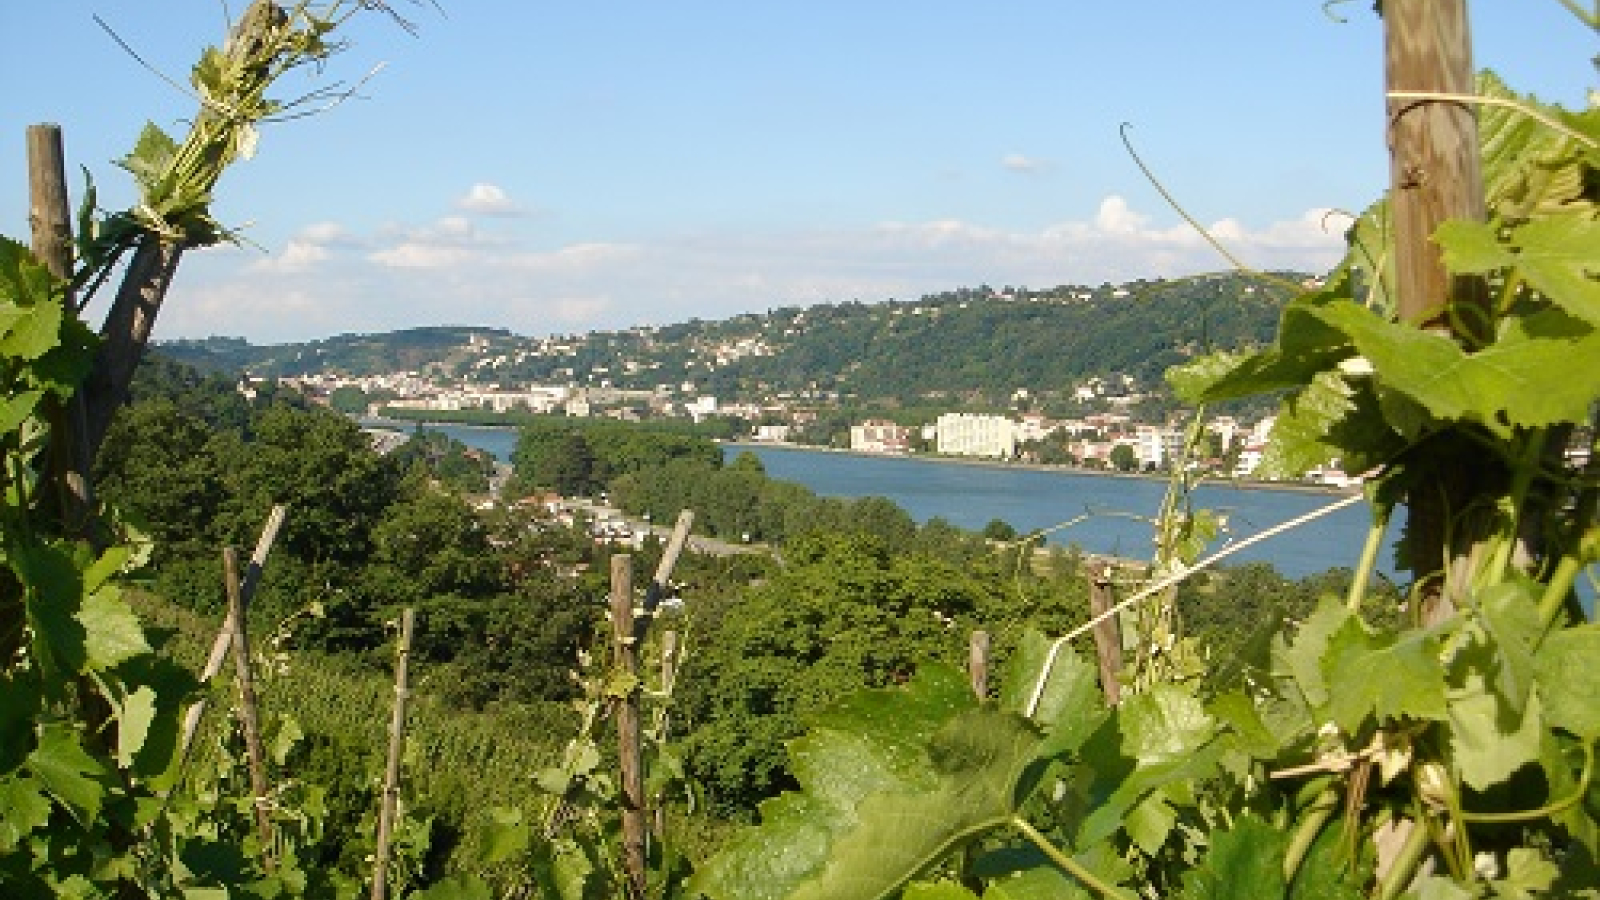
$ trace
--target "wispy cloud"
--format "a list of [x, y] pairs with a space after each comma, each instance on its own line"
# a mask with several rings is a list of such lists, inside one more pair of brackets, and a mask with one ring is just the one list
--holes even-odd
[[521, 206], [513, 201], [505, 190], [498, 185], [480, 182], [472, 185], [465, 194], [455, 202], [456, 209], [479, 215], [498, 216], [514, 216], [524, 214]]
[[1050, 168], [1048, 162], [1030, 157], [1020, 153], [1013, 152], [1004, 156], [1001, 161], [1002, 167], [1011, 172], [1023, 174], [1038, 174]]
[[[311, 339], [334, 333], [383, 331], [426, 324], [492, 325], [531, 335], [712, 319], [780, 306], [852, 300], [871, 302], [981, 284], [1044, 287], [1181, 276], [1227, 268], [1227, 261], [1184, 223], [1159, 223], [1118, 196], [1107, 196], [1087, 218], [1064, 220], [1036, 230], [1012, 230], [957, 219], [884, 223], [868, 228], [663, 235], [626, 243], [586, 242], [546, 245], [526, 230], [485, 231], [465, 216], [447, 216], [425, 225], [381, 228], [357, 235], [328, 223], [306, 227], [268, 259], [249, 261], [240, 251], [196, 254], [164, 312], [159, 337], [244, 334], [263, 342]], [[1225, 218], [1207, 229], [1249, 266], [1325, 272], [1341, 256], [1343, 223], [1319, 208], [1292, 220], [1257, 226]]]

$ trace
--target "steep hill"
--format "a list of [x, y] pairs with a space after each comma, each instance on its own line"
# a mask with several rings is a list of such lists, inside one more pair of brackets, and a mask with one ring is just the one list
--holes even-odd
[[[910, 404], [951, 398], [1000, 401], [1020, 389], [1041, 396], [1059, 395], [1095, 376], [1144, 390], [1159, 389], [1164, 369], [1203, 350], [1260, 344], [1270, 339], [1288, 289], [1232, 272], [1188, 278], [1034, 290], [1019, 288], [964, 288], [911, 301], [853, 302], [782, 308], [727, 319], [535, 339], [488, 328], [421, 328], [379, 335], [343, 335], [305, 344], [256, 347], [234, 337], [162, 344], [164, 354], [203, 368], [224, 368], [268, 377], [334, 372], [355, 376], [410, 370], [508, 386], [543, 383], [652, 388], [658, 385], [683, 386], [730, 401], [775, 396], [839, 396]], [[1285, 272], [1284, 278], [1299, 283], [1305, 275]]]

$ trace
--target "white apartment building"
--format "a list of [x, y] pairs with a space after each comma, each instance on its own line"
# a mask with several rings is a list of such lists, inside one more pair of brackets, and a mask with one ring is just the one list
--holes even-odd
[[935, 444], [937, 452], [945, 454], [1007, 458], [1014, 457], [1017, 443], [1016, 423], [1006, 417], [961, 413], [946, 413], [935, 421]]

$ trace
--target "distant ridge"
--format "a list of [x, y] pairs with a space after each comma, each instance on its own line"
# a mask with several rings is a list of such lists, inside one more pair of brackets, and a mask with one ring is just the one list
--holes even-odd
[[1033, 290], [1017, 287], [957, 289], [911, 301], [851, 302], [785, 307], [723, 319], [544, 338], [518, 336], [504, 329], [462, 326], [413, 328], [384, 334], [345, 334], [305, 343], [257, 347], [238, 337], [160, 342], [161, 354], [202, 369], [277, 378], [332, 372], [354, 377], [408, 370], [485, 384], [572, 384], [647, 389], [669, 384], [731, 401], [777, 396], [845, 397], [889, 405], [934, 402], [1005, 403], [1019, 391], [1054, 396], [1090, 379], [1109, 379], [1129, 389], [1159, 390], [1165, 369], [1209, 349], [1235, 349], [1269, 343], [1290, 290], [1282, 284], [1308, 281], [1304, 273], [1277, 273], [1274, 282], [1232, 272], [1186, 278]]

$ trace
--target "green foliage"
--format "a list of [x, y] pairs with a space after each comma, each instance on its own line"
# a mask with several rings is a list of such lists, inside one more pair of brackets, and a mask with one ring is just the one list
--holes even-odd
[[496, 471], [496, 463], [491, 454], [471, 447], [439, 431], [418, 428], [407, 441], [390, 453], [392, 463], [402, 471], [416, 471], [424, 477], [435, 480], [454, 492], [462, 494], [487, 494]]
[[1021, 620], [1037, 617], [1061, 622], [1082, 614], [1082, 597], [1066, 597], [1062, 586], [1029, 578], [1025, 595], [997, 569], [965, 569], [957, 564], [917, 553], [891, 554], [882, 542], [864, 536], [817, 536], [792, 542], [784, 553], [785, 568], [742, 596], [696, 599], [693, 609], [698, 650], [686, 659], [680, 692], [685, 717], [693, 724], [684, 740], [686, 763], [715, 811], [733, 818], [748, 815], [758, 802], [795, 783], [781, 751], [784, 742], [800, 734], [808, 716], [860, 688], [902, 683], [915, 675], [924, 660], [964, 661], [969, 631], [980, 626], [996, 630], [996, 656], [1004, 660], [1015, 645]]
[[[1353, 234], [1364, 242], [1329, 283], [1289, 304], [1273, 347], [1200, 360], [1172, 372], [1173, 386], [1197, 402], [1271, 391], [1285, 395], [1270, 457], [1286, 472], [1338, 458], [1356, 470], [1382, 465], [1375, 493], [1381, 508], [1463, 471], [1480, 472], [1477, 503], [1453, 514], [1449, 528], [1470, 535], [1474, 552], [1442, 573], [1420, 558], [1412, 606], [1439, 582], [1455, 606], [1438, 615], [1395, 617], [1391, 598], [1368, 590], [1371, 554], [1339, 595], [1255, 597], [1243, 617], [1265, 613], [1267, 634], [1237, 641], [1238, 675], [1199, 683], [1181, 665], [1153, 666], [1171, 648], [1175, 618], [1139, 614], [1129, 691], [1114, 710], [1101, 708], [1091, 666], [1059, 643], [1024, 642], [995, 706], [963, 696], [958, 678], [926, 679], [845, 701], [789, 746], [796, 791], [763, 805], [763, 821], [703, 867], [694, 884], [712, 897], [844, 898], [1009, 896], [1015, 880], [1047, 870], [1077, 883], [1058, 895], [1225, 897], [1465, 897], [1594, 896], [1600, 817], [1592, 795], [1596, 742], [1595, 689], [1580, 660], [1600, 647], [1573, 598], [1574, 578], [1600, 557], [1593, 476], [1553, 460], [1600, 399], [1600, 382], [1571, 364], [1594, 355], [1599, 274], [1593, 267], [1600, 109], [1574, 115], [1541, 108], [1539, 122], [1562, 122], [1562, 141], [1503, 121], [1522, 112], [1494, 107], [1486, 115], [1485, 171], [1496, 218], [1486, 226], [1455, 222], [1434, 235], [1455, 271], [1483, 275], [1497, 292], [1484, 321], [1478, 309], [1449, 309], [1464, 336], [1456, 340], [1391, 320], [1392, 302], [1367, 260], [1387, 257], [1382, 214], [1366, 215]], [[1156, 571], [1179, 570], [1189, 554], [1169, 546]], [[771, 634], [832, 633], [819, 618]], [[1281, 592], [1249, 572], [1233, 583]], [[1236, 618], [1212, 616], [1204, 629], [1236, 628]]]
[[681, 428], [622, 423], [603, 420], [574, 420], [543, 417], [522, 427], [513, 455], [514, 489], [528, 494], [540, 488], [552, 489], [566, 496], [590, 496], [618, 477], [661, 468], [675, 462], [691, 462], [703, 467], [721, 467], [722, 453], [712, 440]]

